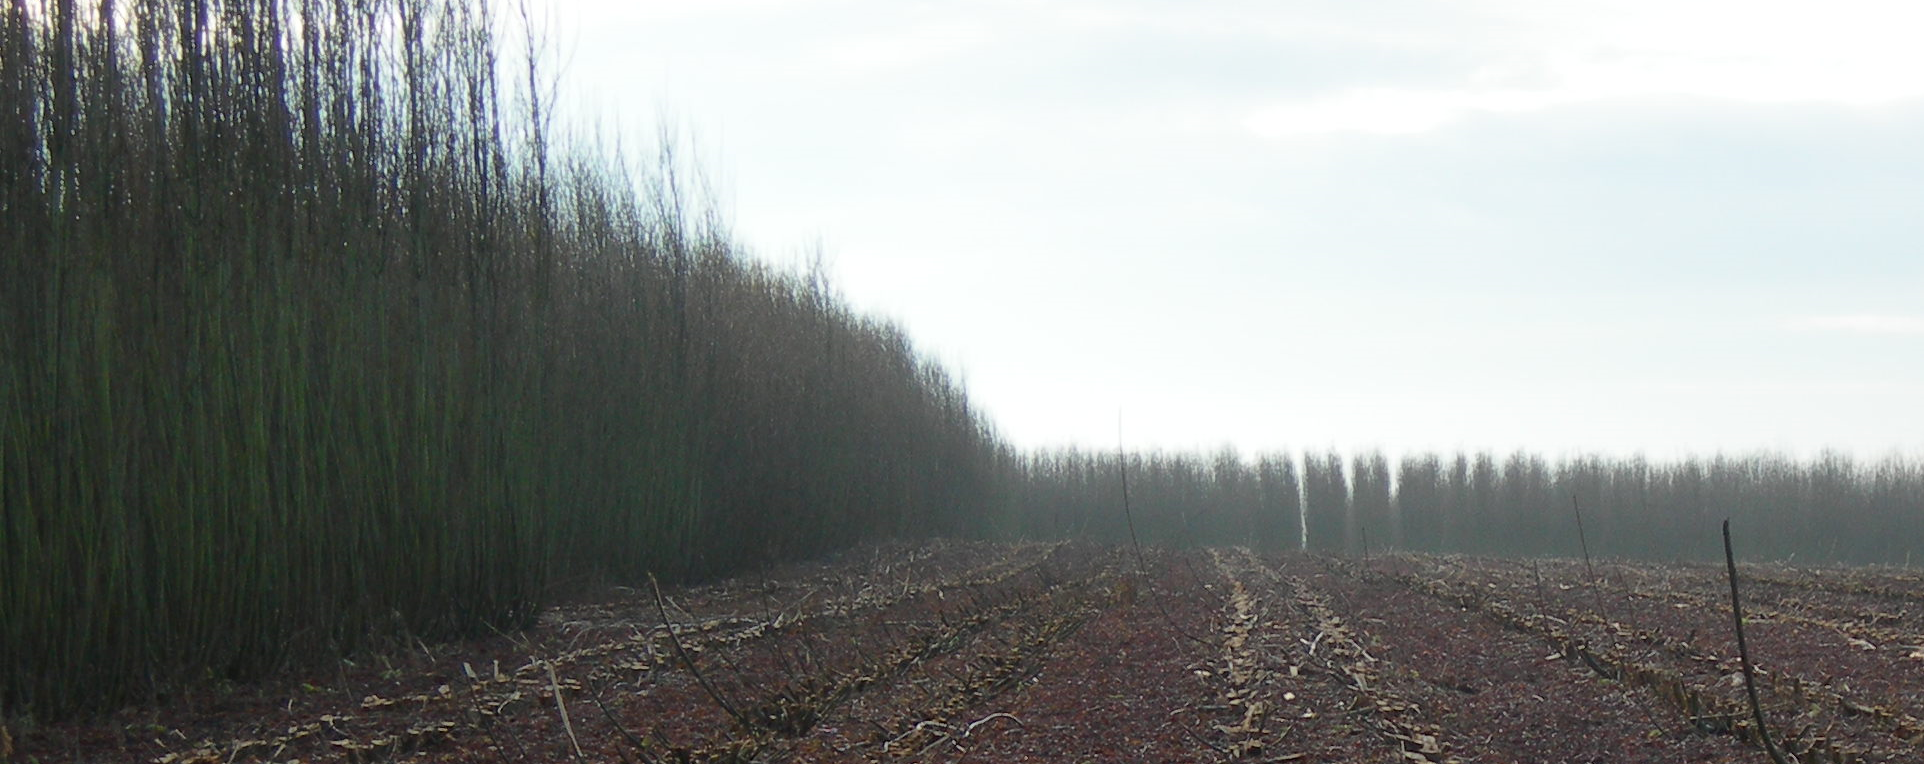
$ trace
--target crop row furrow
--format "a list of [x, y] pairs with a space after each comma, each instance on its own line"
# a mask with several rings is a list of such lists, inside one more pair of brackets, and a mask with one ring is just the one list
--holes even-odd
[[[877, 630], [863, 615], [900, 611], [907, 625], [883, 644], [902, 644], [946, 625], [918, 623], [932, 612], [958, 626], [968, 623], [971, 608], [985, 612], [1011, 593], [1035, 588], [1061, 544], [1037, 544], [1008, 549], [989, 561], [937, 579], [895, 588], [865, 585], [857, 595], [814, 610], [777, 616], [782, 620], [729, 629], [724, 619], [665, 625], [657, 612], [650, 626], [638, 623], [652, 606], [633, 601], [600, 611], [631, 614], [606, 625], [557, 623], [558, 633], [541, 642], [520, 643], [521, 657], [511, 666], [497, 660], [478, 666], [465, 663], [425, 687], [398, 694], [378, 690], [358, 694], [359, 702], [325, 709], [315, 720], [172, 748], [153, 758], [156, 764], [206, 764], [275, 759], [293, 750], [314, 759], [369, 760], [426, 750], [457, 735], [514, 735], [514, 727], [558, 715], [557, 691], [565, 704], [579, 703], [586, 676], [635, 692], [676, 692], [656, 685], [679, 671], [674, 643], [716, 672], [742, 660], [765, 661], [767, 656], [746, 656], [754, 644], [778, 641], [792, 646], [835, 641], [834, 635]], [[836, 686], [818, 687], [797, 670], [817, 669], [819, 676], [836, 675], [835, 669], [798, 660], [773, 683], [742, 682], [745, 686], [778, 688], [750, 710], [774, 725], [785, 715], [798, 715]], [[584, 636], [617, 628], [627, 633], [582, 647], [574, 644]], [[492, 746], [514, 748], [512, 740], [489, 742]]]
[[1218, 674], [1222, 679], [1221, 704], [1242, 717], [1232, 724], [1217, 724], [1214, 730], [1229, 737], [1230, 741], [1225, 747], [1230, 758], [1247, 758], [1275, 748], [1282, 736], [1269, 726], [1281, 693], [1275, 686], [1273, 671], [1264, 665], [1260, 639], [1265, 623], [1255, 588], [1246, 583], [1258, 566], [1247, 548], [1237, 548], [1226, 552], [1217, 548], [1208, 551], [1221, 579], [1227, 580], [1229, 588], [1220, 635], [1222, 640]]
[[[1854, 622], [1810, 616], [1751, 603], [1745, 605], [1747, 623], [1778, 626], [1776, 630], [1753, 636], [1753, 658], [1758, 659], [1760, 687], [1783, 710], [1804, 718], [1816, 709], [1882, 730], [1891, 740], [1877, 742], [1880, 749], [1900, 741], [1913, 749], [1924, 744], [1924, 723], [1906, 711], [1902, 693], [1888, 692], [1918, 672], [1919, 638]], [[1563, 627], [1591, 639], [1607, 639], [1665, 655], [1704, 685], [1741, 689], [1735, 647], [1715, 615], [1728, 607], [1727, 594], [1695, 588], [1654, 586], [1630, 587], [1601, 580], [1595, 584], [1611, 597], [1585, 597], [1565, 584], [1553, 588], [1559, 593], [1545, 597], [1546, 588], [1536, 580], [1526, 584], [1515, 571], [1488, 571], [1463, 583], [1472, 590], [1480, 583], [1484, 597], [1527, 599], [1536, 614], [1559, 613]], [[1815, 670], [1881, 687], [1893, 700], [1881, 703], [1850, 687], [1848, 679], [1820, 683], [1800, 674]], [[1676, 624], [1668, 628], [1628, 625], [1595, 612], [1597, 605], [1606, 604], [1641, 623]], [[1822, 722], [1807, 718], [1797, 728], [1817, 728]], [[1804, 670], [1794, 673], [1783, 665], [1786, 661]], [[1772, 651], [1791, 654], [1776, 661]], [[1709, 651], [1720, 646], [1724, 656]]]
[[1323, 661], [1315, 653], [1325, 639], [1317, 639], [1324, 631], [1303, 606], [1291, 581], [1245, 547], [1209, 552], [1228, 588], [1219, 635], [1222, 641], [1215, 665], [1219, 700], [1227, 718], [1212, 729], [1228, 739], [1220, 748], [1227, 758], [1275, 761], [1332, 761], [1379, 760], [1384, 746], [1406, 747], [1408, 740], [1369, 735], [1351, 736], [1341, 726], [1324, 723], [1357, 708], [1351, 685], [1339, 667]]
[[[823, 653], [814, 662], [794, 661], [771, 674], [765, 661], [757, 668], [738, 664], [710, 663], [708, 669], [735, 673], [717, 680], [716, 685], [754, 699], [744, 719], [723, 720], [710, 714], [720, 726], [704, 734], [649, 732], [653, 740], [704, 739], [714, 741], [700, 746], [668, 746], [676, 761], [741, 761], [761, 752], [794, 747], [813, 735], [840, 708], [860, 694], [895, 685], [939, 658], [967, 649], [986, 637], [1000, 644], [1006, 635], [1049, 630], [1034, 624], [1062, 623], [1064, 612], [1073, 612], [1106, 573], [1101, 570], [1071, 577], [1040, 576], [1004, 591], [934, 600], [956, 608], [903, 615], [904, 626], [877, 619], [858, 632], [838, 636], [835, 641], [850, 649]], [[683, 695], [679, 709], [703, 700]]]
[[[1535, 609], [1526, 610], [1489, 593], [1490, 587], [1448, 582], [1412, 574], [1378, 574], [1417, 592], [1469, 609], [1509, 628], [1540, 637], [1562, 655], [1576, 658], [1597, 675], [1654, 692], [1697, 729], [1729, 734], [1760, 748], [1764, 741], [1742, 698], [1740, 674], [1736, 684], [1720, 669], [1721, 661], [1693, 650], [1688, 645], [1650, 629], [1639, 629], [1579, 612], [1568, 612], [1569, 618], [1554, 617]], [[1808, 701], [1818, 697], [1812, 684], [1776, 671], [1765, 676], [1760, 689], [1787, 710], [1804, 709], [1809, 719], [1793, 728], [1773, 723], [1770, 737], [1801, 761], [1843, 764], [1872, 760], [1888, 760], [1888, 746], [1867, 746], [1858, 740], [1839, 740], [1830, 733], [1840, 726], [1833, 715], [1809, 712]], [[1633, 650], [1631, 642], [1662, 649]], [[1692, 676], [1711, 676], [1711, 681], [1691, 681]], [[1577, 628], [1587, 621], [1600, 628]]]
[[1846, 577], [1801, 575], [1785, 572], [1781, 573], [1748, 573], [1745, 578], [1761, 584], [1823, 593], [1857, 595], [1907, 603], [1924, 604], [1924, 582], [1916, 579], [1901, 579], [1902, 583], [1892, 583]]
[[1344, 682], [1356, 698], [1351, 711], [1362, 713], [1379, 735], [1393, 745], [1403, 760], [1417, 764], [1441, 763], [1444, 751], [1440, 738], [1441, 728], [1420, 718], [1420, 708], [1386, 686], [1380, 662], [1368, 652], [1359, 635], [1333, 608], [1325, 596], [1300, 577], [1289, 577], [1286, 582], [1299, 608], [1310, 616], [1317, 633], [1311, 644], [1320, 644], [1325, 648], [1319, 657], [1312, 648], [1310, 656], [1321, 660], [1330, 673]]
[[1085, 602], [1060, 608], [1038, 622], [1021, 624], [995, 641], [1001, 649], [963, 663], [963, 671], [946, 677], [927, 702], [886, 728], [900, 731], [881, 742], [879, 753], [887, 759], [917, 756], [944, 742], [963, 752], [968, 738], [986, 725], [1004, 721], [1020, 726], [1021, 720], [1005, 712], [980, 714], [972, 721], [965, 718], [970, 710], [1016, 687], [1040, 671], [1052, 650], [1096, 614], [1096, 608]]

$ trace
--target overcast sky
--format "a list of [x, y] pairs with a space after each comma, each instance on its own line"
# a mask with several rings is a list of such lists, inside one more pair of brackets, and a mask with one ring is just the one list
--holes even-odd
[[663, 120], [677, 128], [709, 176], [738, 236], [760, 257], [794, 263], [817, 242], [847, 299], [902, 323], [923, 348], [956, 370], [1004, 435], [1018, 445], [1114, 445], [1119, 409], [1132, 448], [1513, 448], [1653, 453], [1846, 448], [1868, 455], [1924, 451], [1924, 51], [1924, 5], [1908, 2], [1418, 0], [993, 2], [878, 0], [553, 1], [547, 21], [571, 102], [635, 146], [649, 145]]

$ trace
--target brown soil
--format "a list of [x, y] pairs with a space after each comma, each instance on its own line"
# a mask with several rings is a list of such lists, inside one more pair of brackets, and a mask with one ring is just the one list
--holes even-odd
[[[613, 589], [553, 609], [527, 632], [442, 645], [417, 644], [248, 687], [210, 687], [100, 719], [48, 727], [12, 720], [0, 736], [0, 762], [280, 762], [871, 762], [1767, 762], [1744, 702], [1720, 568], [1606, 563], [1594, 582], [1582, 563], [1401, 555], [1360, 562], [1299, 555], [1263, 557], [1242, 549], [1132, 551], [1084, 544], [936, 543], [865, 548], [818, 562], [691, 588]], [[1924, 761], [1924, 584], [1906, 572], [1746, 567], [1747, 629], [1772, 735], [1808, 761]]]

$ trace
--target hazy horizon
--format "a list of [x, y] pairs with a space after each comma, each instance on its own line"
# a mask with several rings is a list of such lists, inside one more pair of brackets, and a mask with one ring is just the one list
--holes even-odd
[[1924, 194], [1924, 54], [1904, 37], [1924, 13], [1904, 4], [1398, 2], [1357, 4], [1091, 2], [922, 4], [744, 1], [711, 4], [558, 2], [544, 12], [565, 104], [632, 147], [649, 146], [664, 122], [684, 137], [736, 233], [761, 258], [794, 265], [820, 251], [837, 287], [856, 305], [899, 321], [917, 344], [963, 377], [973, 400], [1015, 446], [1116, 447], [1118, 412], [1130, 448], [1180, 450], [1362, 449], [1673, 455], [1840, 449], [1867, 458], [1924, 448], [1924, 220], [1909, 207]]

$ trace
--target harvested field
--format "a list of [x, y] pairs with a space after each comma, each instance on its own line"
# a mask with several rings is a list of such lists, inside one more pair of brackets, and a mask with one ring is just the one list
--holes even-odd
[[[79, 725], [10, 728], [13, 761], [200, 763], [257, 762], [869, 762], [1246, 761], [1279, 762], [1768, 762], [1744, 699], [1721, 570], [1704, 567], [1572, 562], [1405, 555], [1358, 560], [1224, 548], [1134, 551], [1083, 543], [939, 543], [864, 548], [822, 561], [696, 587], [617, 589], [550, 611], [532, 631], [463, 643], [403, 646], [262, 686], [206, 689]], [[1770, 734], [1800, 761], [1908, 762], [1924, 759], [1924, 585], [1901, 571], [1813, 570], [1745, 567], [1748, 633]]]

